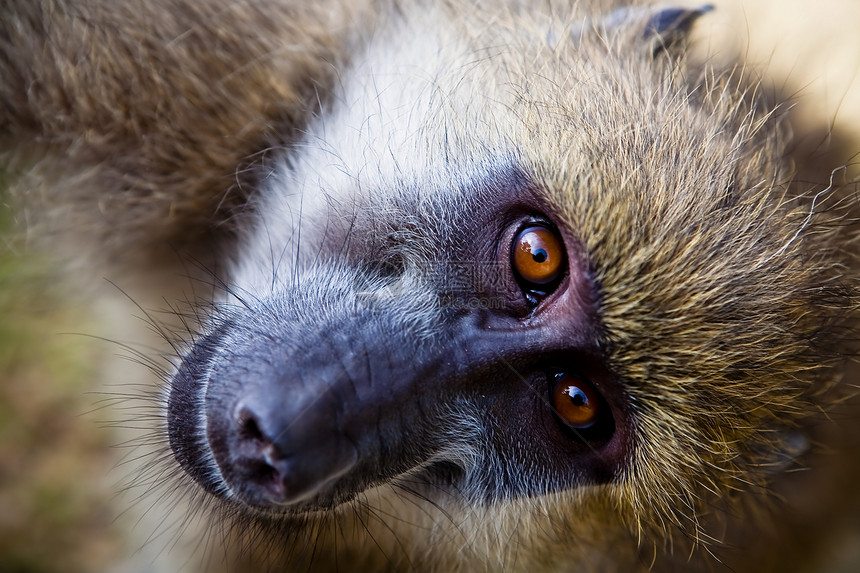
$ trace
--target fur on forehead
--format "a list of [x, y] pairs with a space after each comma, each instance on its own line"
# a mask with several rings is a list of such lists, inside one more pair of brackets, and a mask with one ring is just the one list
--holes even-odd
[[[469, 210], [492, 204], [493, 197], [477, 200], [476, 190], [497, 187], [498, 170], [529, 171], [544, 147], [541, 139], [569, 138], [571, 152], [589, 142], [600, 131], [618, 134], [626, 122], [611, 115], [620, 107], [636, 106], [665, 113], [647, 102], [668, 98], [680, 81], [665, 81], [677, 67], [677, 60], [654, 50], [654, 34], [677, 31], [651, 29], [657, 9], [620, 9], [610, 13], [592, 14], [583, 3], [548, 17], [543, 12], [520, 10], [515, 4], [507, 11], [485, 12], [483, 6], [457, 7], [458, 17], [453, 19], [446, 5], [402, 5], [362, 41], [330, 99], [330, 106], [310, 126], [304, 139], [288, 149], [274, 165], [259, 200], [259, 223], [241, 259], [238, 284], [249, 287], [258, 273], [270, 276], [272, 253], [297, 253], [300, 241], [305, 252], [318, 256], [325, 242], [338, 244], [338, 226], [332, 219], [349, 220], [369, 209], [377, 219], [403, 217], [401, 190], [407, 187], [410, 203], [421, 202], [423, 210], [451, 219], [454, 204]], [[653, 125], [665, 120], [659, 112], [645, 121]], [[484, 171], [488, 184], [469, 184]], [[300, 256], [276, 257], [288, 266]], [[354, 225], [342, 225], [340, 231], [356, 232]], [[684, 102], [664, 101], [664, 108]], [[644, 120], [631, 116], [629, 125]], [[685, 126], [677, 132], [695, 131]], [[255, 252], [267, 254], [255, 260]]]

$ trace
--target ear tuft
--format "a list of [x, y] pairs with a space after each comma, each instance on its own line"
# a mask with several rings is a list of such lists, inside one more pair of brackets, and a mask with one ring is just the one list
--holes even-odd
[[686, 39], [687, 35], [698, 18], [714, 9], [713, 5], [707, 4], [697, 7], [656, 7], [648, 20], [645, 30], [645, 38], [656, 41], [655, 51], [667, 50]]
[[622, 8], [614, 11], [602, 22], [607, 30], [619, 30], [635, 26], [640, 27], [644, 25], [642, 37], [652, 48], [654, 55], [663, 52], [670, 52], [683, 45], [694, 23], [703, 15], [713, 10], [713, 4], [704, 4], [699, 6], [674, 6], [662, 5], [646, 7], [632, 7]]

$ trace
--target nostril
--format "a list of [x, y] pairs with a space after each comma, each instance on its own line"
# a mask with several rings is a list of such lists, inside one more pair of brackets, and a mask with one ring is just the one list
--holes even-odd
[[239, 409], [238, 418], [238, 425], [239, 423], [238, 434], [241, 439], [269, 443], [270, 441], [263, 434], [256, 416], [252, 411], [245, 407]]
[[242, 403], [236, 409], [234, 433], [230, 448], [230, 466], [245, 488], [256, 491], [273, 502], [281, 501], [285, 495], [284, 482], [286, 466], [283, 454], [264, 429], [264, 421], [250, 404]]
[[279, 502], [284, 501], [285, 494], [284, 475], [275, 467], [261, 459], [247, 459], [243, 465], [247, 485], [257, 486], [264, 495], [273, 502]]

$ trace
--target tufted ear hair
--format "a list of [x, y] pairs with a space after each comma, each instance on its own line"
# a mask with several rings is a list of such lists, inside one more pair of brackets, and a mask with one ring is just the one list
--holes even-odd
[[643, 36], [655, 55], [662, 52], [670, 53], [682, 47], [694, 23], [703, 15], [713, 10], [713, 5], [705, 4], [698, 6], [672, 6], [666, 5], [627, 7], [615, 10], [603, 21], [607, 30], [620, 29], [632, 26], [644, 26]]

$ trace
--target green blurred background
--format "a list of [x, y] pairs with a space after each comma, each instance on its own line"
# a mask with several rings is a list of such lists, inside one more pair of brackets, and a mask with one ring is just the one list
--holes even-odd
[[88, 336], [96, 332], [91, 313], [64, 290], [52, 275], [56, 265], [26, 250], [24, 238], [13, 229], [13, 213], [0, 190], [0, 570], [4, 573], [66, 573], [104, 571], [124, 553], [115, 508], [111, 506], [117, 479], [112, 470], [119, 456], [105, 423], [112, 416], [102, 407], [108, 399], [97, 392], [97, 366], [110, 348]]

